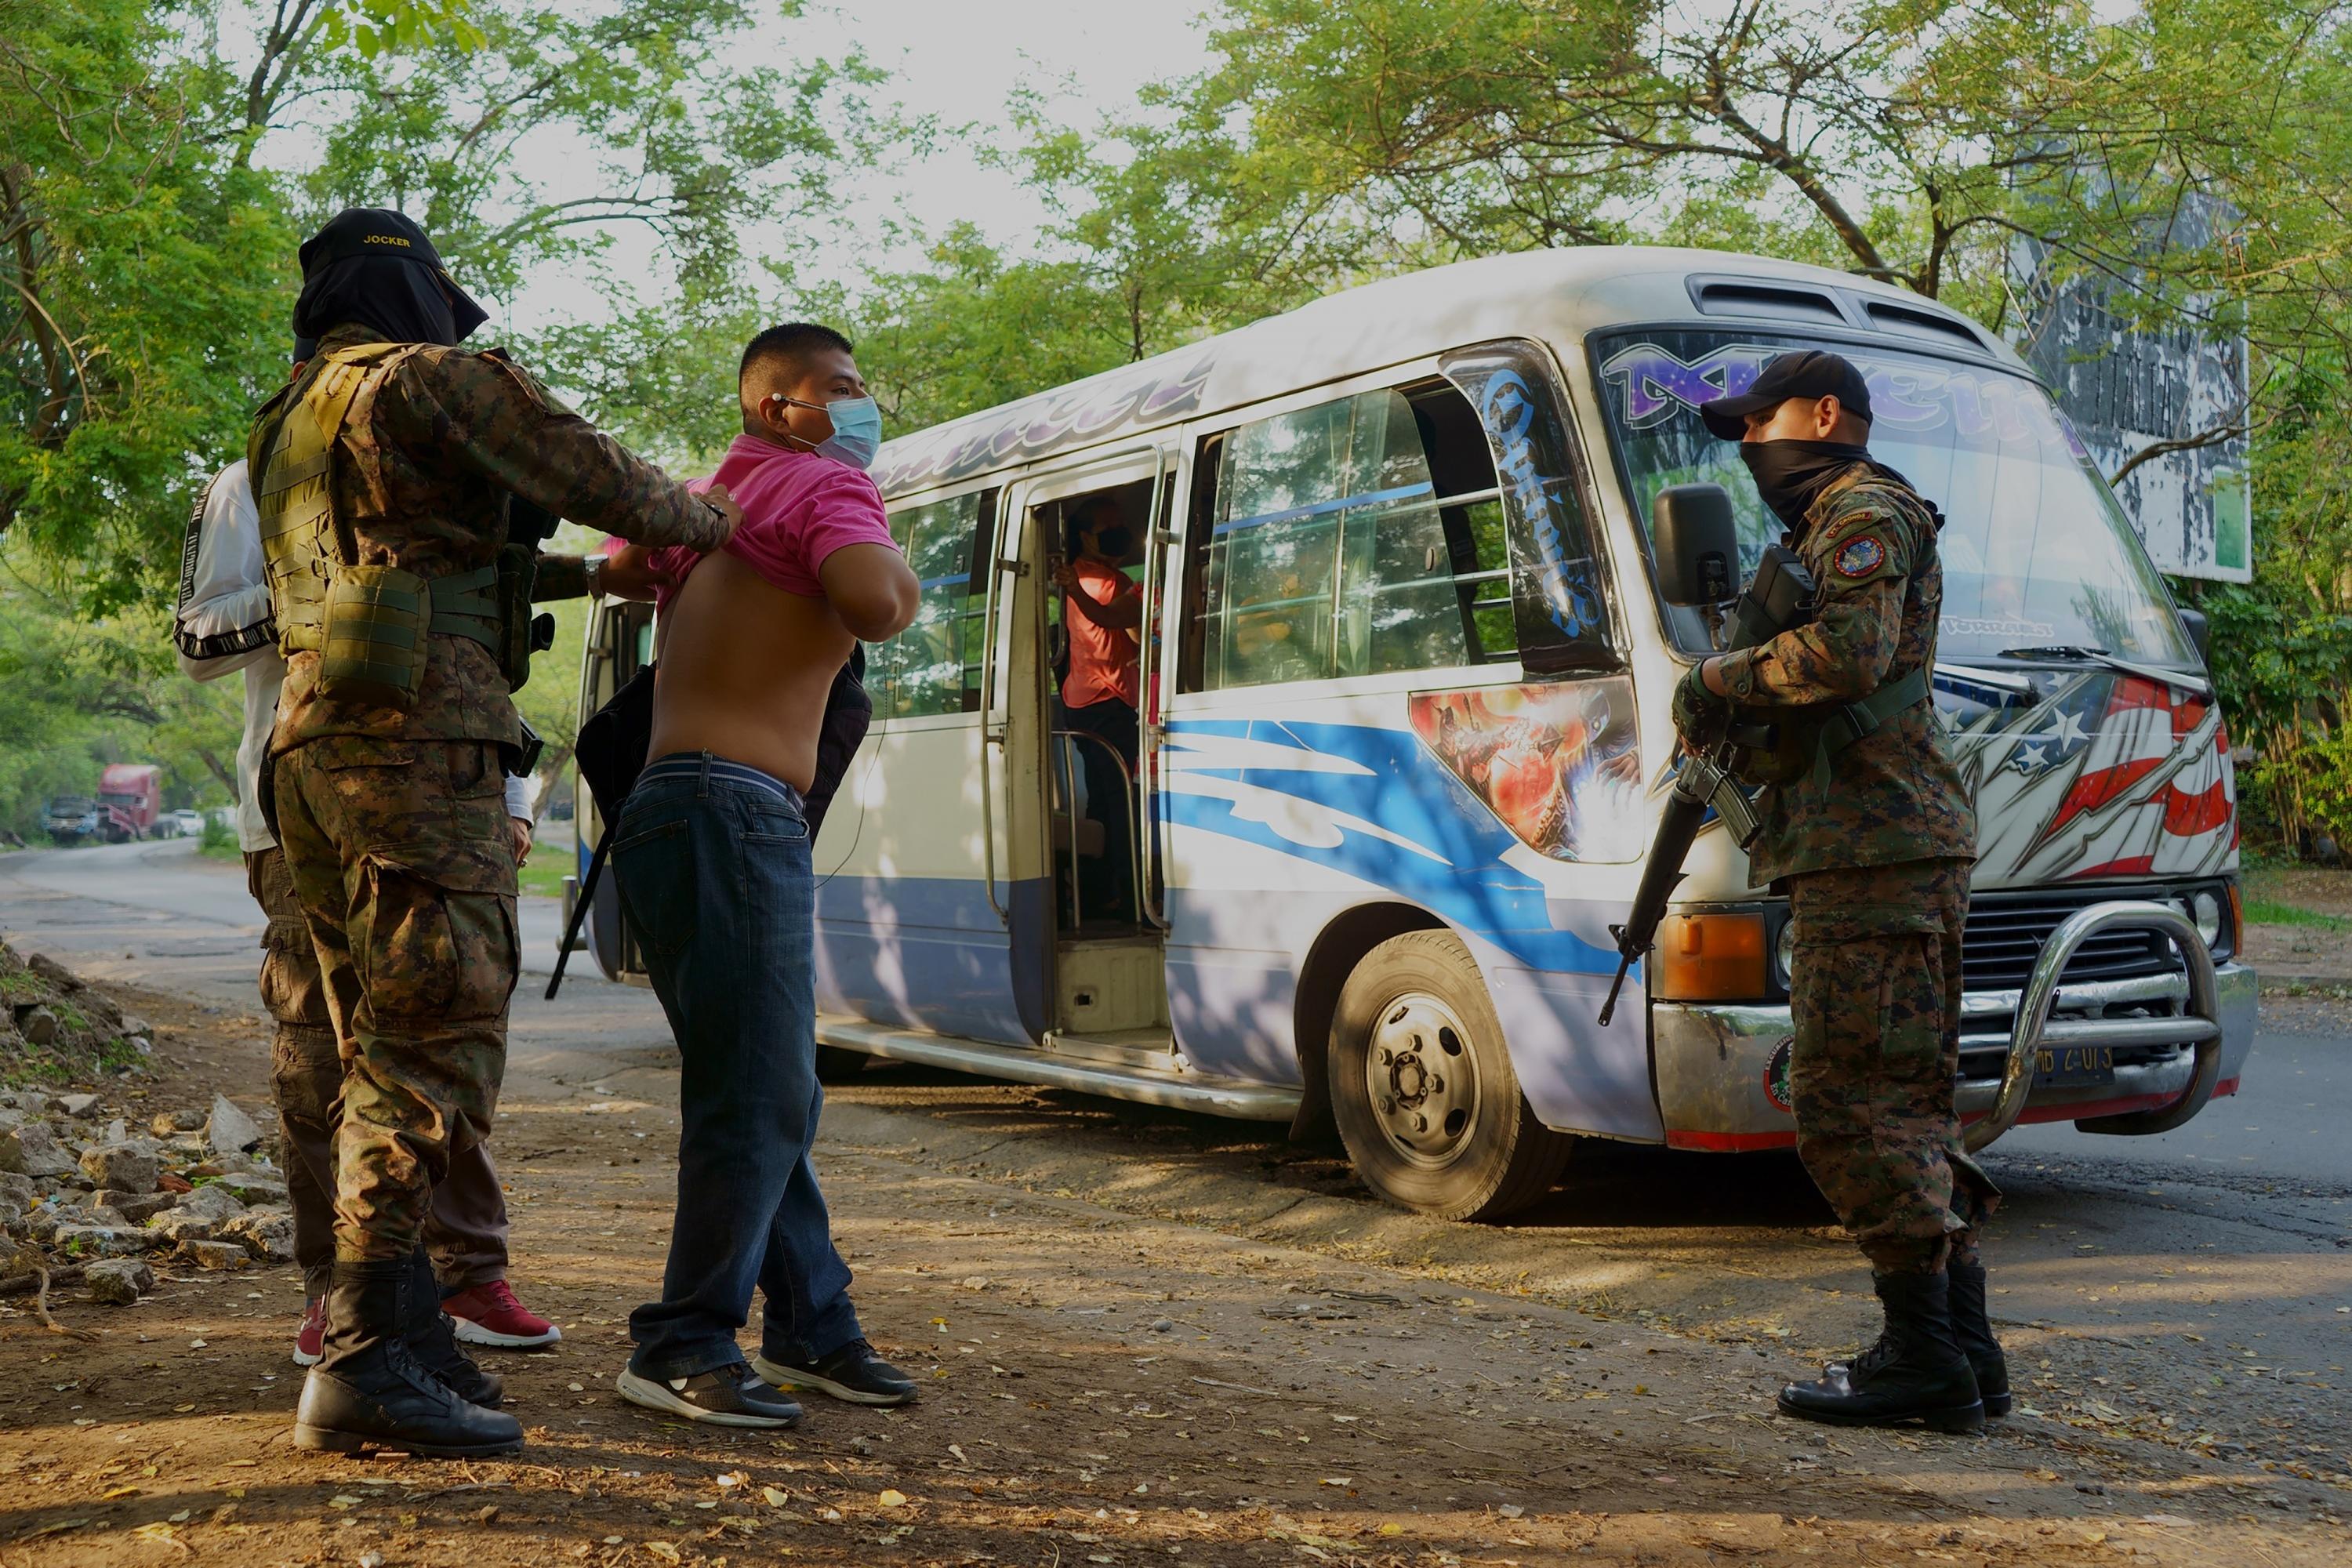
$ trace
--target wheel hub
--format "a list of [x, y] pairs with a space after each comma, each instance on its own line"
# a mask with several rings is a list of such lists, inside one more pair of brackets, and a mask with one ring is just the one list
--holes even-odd
[[1469, 1050], [1467, 1031], [1452, 1008], [1437, 996], [1412, 992], [1393, 999], [1376, 1024], [1367, 1058], [1367, 1086], [1381, 1133], [1402, 1157], [1418, 1165], [1438, 1168], [1456, 1159], [1468, 1142], [1476, 1120], [1478, 1086], [1475, 1058]]

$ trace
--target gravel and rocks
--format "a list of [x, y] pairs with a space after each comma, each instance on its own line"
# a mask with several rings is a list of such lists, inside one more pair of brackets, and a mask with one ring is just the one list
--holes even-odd
[[173, 1256], [204, 1270], [215, 1271], [243, 1268], [250, 1263], [251, 1256], [246, 1247], [236, 1242], [207, 1240], [191, 1240], [181, 1243]]
[[131, 1223], [144, 1224], [155, 1215], [173, 1206], [180, 1194], [161, 1191], [135, 1194], [109, 1189], [100, 1189], [91, 1194], [92, 1205], [111, 1209], [121, 1214]]
[[152, 1141], [142, 1140], [93, 1145], [83, 1152], [79, 1161], [79, 1172], [98, 1186], [136, 1194], [153, 1192], [160, 1171], [157, 1147]]
[[77, 1168], [76, 1158], [63, 1150], [45, 1122], [32, 1121], [0, 1132], [0, 1171], [12, 1172], [38, 1179], [64, 1176]]
[[262, 1131], [253, 1119], [224, 1096], [215, 1095], [205, 1128], [205, 1141], [215, 1155], [226, 1156], [250, 1150], [261, 1141]]
[[147, 1071], [153, 1031], [144, 1019], [127, 1016], [112, 998], [42, 953], [22, 959], [7, 943], [0, 943], [0, 1083], [47, 1082], [57, 1084]]
[[239, 1243], [254, 1259], [267, 1263], [291, 1262], [295, 1256], [294, 1222], [289, 1207], [254, 1207], [224, 1222], [217, 1232], [218, 1239]]
[[220, 1175], [213, 1184], [228, 1192], [247, 1205], [282, 1203], [289, 1199], [289, 1185], [283, 1179], [257, 1171], [230, 1171]]
[[95, 1223], [58, 1226], [49, 1237], [51, 1247], [72, 1257], [114, 1257], [142, 1254], [157, 1244], [156, 1237], [148, 1230], [129, 1226]]
[[87, 1266], [84, 1275], [85, 1289], [91, 1300], [109, 1305], [130, 1305], [153, 1290], [157, 1280], [148, 1262], [133, 1258], [105, 1258]]

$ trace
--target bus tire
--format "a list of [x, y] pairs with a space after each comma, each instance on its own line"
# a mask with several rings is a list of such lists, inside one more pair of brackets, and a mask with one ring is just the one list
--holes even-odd
[[1327, 1061], [1333, 1117], [1357, 1173], [1378, 1195], [1399, 1206], [1448, 1220], [1492, 1221], [1525, 1206], [1550, 1191], [1575, 1144], [1573, 1139], [1543, 1127], [1528, 1106], [1510, 1064], [1498, 1021], [1472, 955], [1452, 931], [1411, 931], [1381, 942], [1360, 960], [1343, 988], [1334, 1016]]
[[819, 1083], [831, 1085], [847, 1082], [863, 1072], [870, 1059], [866, 1053], [847, 1048], [818, 1045], [815, 1050], [815, 1072]]

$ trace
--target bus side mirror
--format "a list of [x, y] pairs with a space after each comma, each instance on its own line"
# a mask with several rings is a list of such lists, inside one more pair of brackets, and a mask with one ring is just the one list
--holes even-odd
[[2205, 613], [2196, 609], [2181, 608], [2177, 612], [2182, 626], [2192, 644], [2201, 662], [2210, 666], [2210, 630], [2209, 618]]
[[1700, 606], [1722, 604], [1737, 597], [1738, 535], [1728, 492], [1720, 485], [1704, 483], [1673, 486], [1662, 490], [1654, 500], [1652, 534], [1655, 566], [1662, 595], [1670, 605]]

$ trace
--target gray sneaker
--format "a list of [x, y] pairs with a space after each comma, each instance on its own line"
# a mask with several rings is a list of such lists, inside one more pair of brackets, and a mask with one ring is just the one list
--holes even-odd
[[771, 1388], [750, 1366], [740, 1362], [688, 1377], [659, 1380], [625, 1369], [615, 1381], [621, 1396], [640, 1406], [712, 1425], [758, 1428], [788, 1428], [798, 1424], [803, 1412], [798, 1403]]

